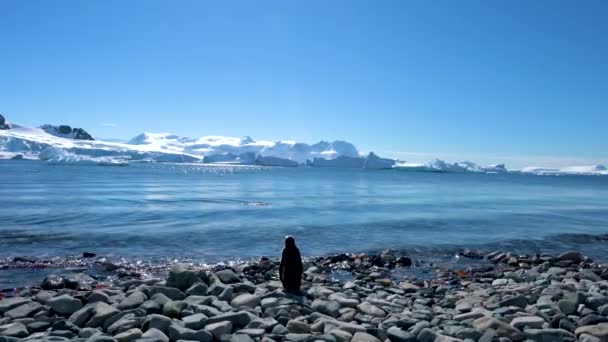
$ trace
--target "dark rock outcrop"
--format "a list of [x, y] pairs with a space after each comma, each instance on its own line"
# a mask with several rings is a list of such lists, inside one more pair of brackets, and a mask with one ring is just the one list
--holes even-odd
[[10, 129], [11, 127], [9, 123], [5, 121], [7, 120], [5, 118], [1, 113], [0, 116], [0, 129]]
[[81, 128], [72, 127], [67, 125], [61, 125], [57, 126], [51, 125], [46, 124], [39, 127], [46, 132], [52, 135], [64, 138], [79, 140], [91, 140], [91, 141], [95, 140], [87, 131]]

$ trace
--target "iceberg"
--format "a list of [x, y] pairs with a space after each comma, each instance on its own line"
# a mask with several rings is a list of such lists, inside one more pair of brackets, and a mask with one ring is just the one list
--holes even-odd
[[258, 156], [255, 162], [256, 165], [265, 166], [276, 166], [291, 167], [295, 167], [299, 166], [298, 162], [288, 159], [270, 156]]
[[345, 168], [362, 168], [365, 164], [365, 158], [344, 156], [340, 156], [332, 159], [318, 158], [314, 158], [312, 162], [311, 166], [316, 167], [322, 167]]
[[386, 158], [382, 158], [378, 156], [372, 152], [370, 152], [366, 159], [364, 163], [363, 168], [368, 169], [392, 169], [395, 164], [395, 160]]

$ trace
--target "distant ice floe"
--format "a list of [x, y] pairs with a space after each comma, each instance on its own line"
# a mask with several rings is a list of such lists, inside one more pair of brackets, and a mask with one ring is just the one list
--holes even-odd
[[438, 159], [432, 161], [425, 164], [409, 163], [396, 163], [394, 166], [395, 169], [406, 171], [415, 171], [438, 172], [451, 172], [460, 173], [471, 172], [494, 173], [504, 173], [508, 172], [504, 164], [493, 165], [484, 167], [468, 161], [451, 163]]
[[528, 167], [522, 169], [518, 172], [529, 174], [544, 175], [608, 175], [608, 168], [603, 165], [588, 165], [586, 166], [574, 166], [559, 168]]

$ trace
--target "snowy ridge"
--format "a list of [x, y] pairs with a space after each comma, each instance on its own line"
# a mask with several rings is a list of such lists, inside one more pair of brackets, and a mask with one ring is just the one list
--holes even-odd
[[143, 133], [124, 143], [95, 140], [84, 130], [63, 125], [58, 126], [46, 125], [37, 128], [25, 127], [13, 124], [0, 130], [0, 158], [5, 159], [15, 158], [38, 159], [56, 163], [78, 163], [112, 165], [132, 162], [217, 163], [240, 164], [272, 166], [297, 166], [315, 158], [333, 159], [343, 156], [351, 158], [359, 158], [359, 153], [353, 144], [344, 141], [320, 142], [311, 145], [292, 141], [256, 141], [250, 137], [237, 138], [218, 136], [205, 136], [195, 139], [167, 133]]

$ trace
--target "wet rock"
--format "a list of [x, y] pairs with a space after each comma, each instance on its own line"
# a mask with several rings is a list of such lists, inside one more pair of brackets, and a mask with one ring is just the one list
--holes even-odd
[[580, 263], [583, 259], [583, 257], [581, 253], [576, 251], [571, 251], [560, 255], [557, 259], [561, 261], [567, 260], [573, 263]]
[[217, 272], [214, 274], [218, 277], [222, 283], [227, 284], [231, 284], [240, 282], [240, 278], [238, 276], [233, 270], [229, 269], [225, 269]]
[[66, 294], [52, 298], [47, 301], [47, 305], [48, 305], [56, 312], [63, 315], [70, 315], [82, 308], [82, 302], [78, 299], [76, 299]]
[[578, 336], [584, 334], [590, 335], [599, 338], [603, 341], [604, 341], [608, 340], [608, 323], [599, 323], [601, 324], [594, 325], [590, 325], [577, 328], [575, 331], [576, 336]]
[[83, 258], [92, 258], [96, 257], [96, 254], [91, 252], [84, 252], [82, 255]]
[[55, 275], [49, 275], [43, 280], [41, 284], [41, 288], [45, 290], [52, 290], [61, 289], [65, 288], [65, 280], [63, 277]]
[[[154, 298], [155, 295], [160, 294], [172, 300], [182, 300], [187, 297], [182, 291], [176, 288], [170, 287], [160, 286], [154, 285], [156, 286], [148, 286], [143, 288], [143, 292], [150, 298], [156, 301]], [[163, 305], [164, 303], [160, 304]]]
[[176, 265], [170, 272], [166, 283], [168, 287], [173, 287], [185, 291], [195, 284], [198, 283], [208, 283], [209, 279], [207, 274], [205, 270], [198, 268], [187, 267], [183, 265]]

